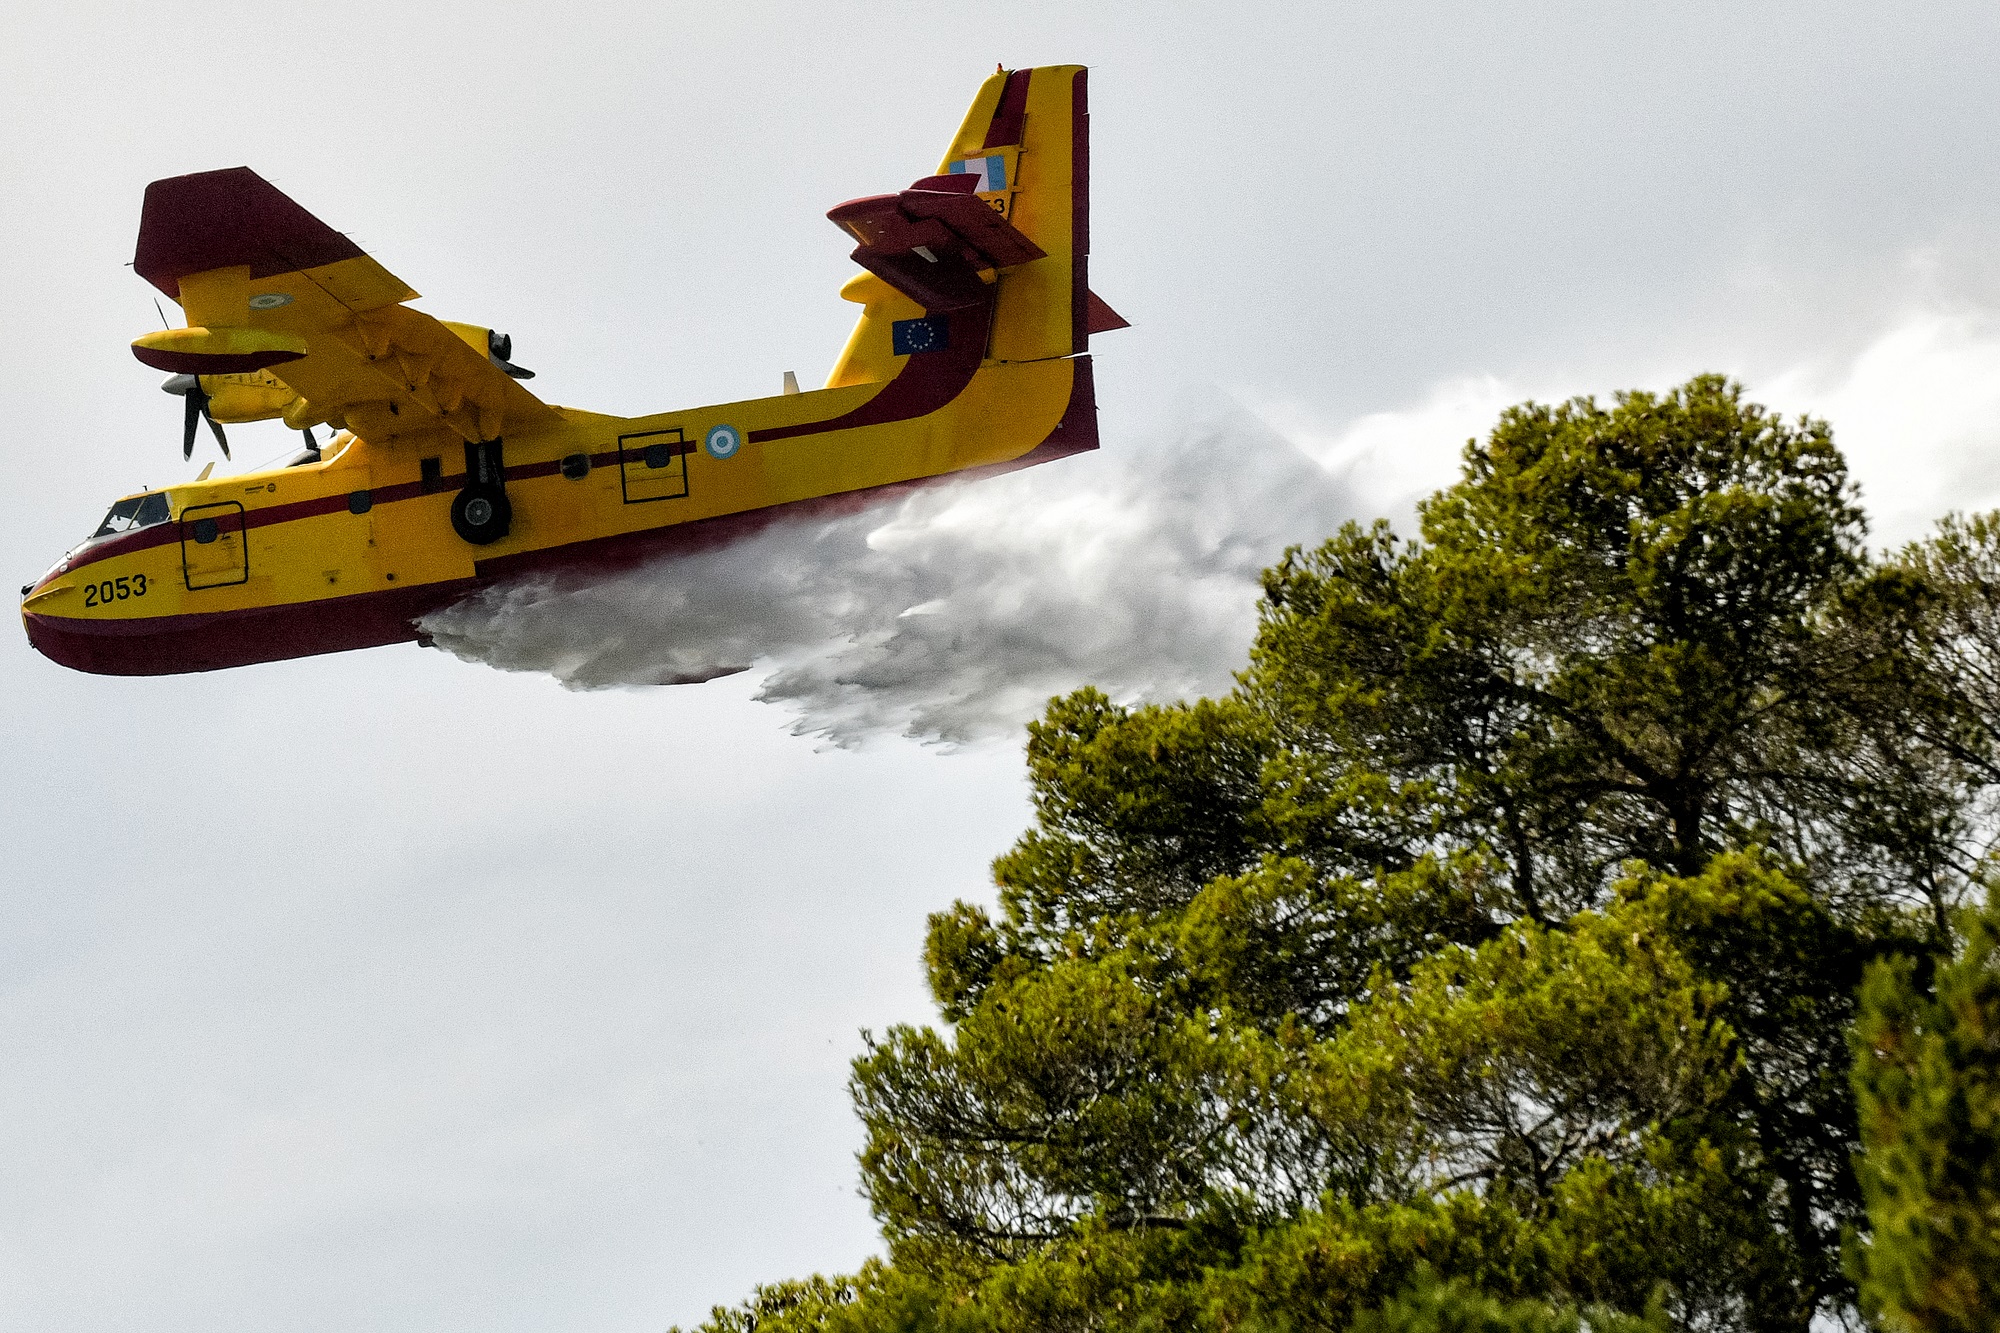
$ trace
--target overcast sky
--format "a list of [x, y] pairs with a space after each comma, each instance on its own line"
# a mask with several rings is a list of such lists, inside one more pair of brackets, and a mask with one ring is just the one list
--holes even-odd
[[[18, 586], [84, 536], [116, 495], [192, 475], [178, 455], [179, 409], [126, 346], [156, 324], [150, 289], [127, 268], [146, 181], [247, 163], [425, 292], [422, 309], [505, 329], [551, 400], [626, 414], [776, 392], [784, 369], [822, 378], [855, 313], [834, 294], [852, 269], [826, 208], [927, 174], [993, 64], [1089, 63], [1094, 135], [1093, 286], [1135, 325], [1096, 344], [1104, 454], [1047, 468], [1007, 503], [1046, 505], [1071, 486], [1148, 515], [1145, 463], [1251, 526], [1290, 444], [1327, 469], [1325, 520], [1393, 512], [1452, 475], [1457, 447], [1507, 402], [1734, 372], [1773, 405], [1829, 414], [1888, 542], [1915, 536], [1938, 511], [2000, 503], [1999, 11], [1989, 4], [1350, 5], [130, 5], [13, 2], [0, 19], [1, 560]], [[0, 1328], [32, 1330], [658, 1330], [779, 1277], [851, 1268], [873, 1249], [843, 1080], [862, 1028], [927, 1018], [919, 958], [925, 912], [990, 893], [987, 866], [1028, 821], [1016, 737], [952, 749], [889, 736], [844, 749], [792, 732], [797, 708], [759, 701], [756, 673], [692, 688], [583, 691], [405, 646], [197, 677], [121, 681], [64, 672], [8, 632], [0, 651]], [[253, 464], [291, 447], [271, 423], [231, 432]], [[1053, 561], [1045, 578], [1085, 603], [1100, 587]]]

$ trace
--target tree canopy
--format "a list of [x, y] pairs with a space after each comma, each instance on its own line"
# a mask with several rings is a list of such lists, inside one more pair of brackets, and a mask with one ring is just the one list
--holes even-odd
[[[1415, 537], [1357, 524], [1269, 569], [1248, 666], [1226, 697], [1128, 708], [1089, 688], [1052, 701], [1026, 745], [1036, 822], [995, 864], [998, 912], [965, 902], [932, 917], [924, 959], [944, 1026], [890, 1028], [856, 1060], [850, 1089], [866, 1134], [860, 1170], [888, 1252], [852, 1277], [780, 1283], [713, 1317], [714, 1329], [1807, 1330], [1817, 1317], [1961, 1329], [1914, 1314], [1960, 1298], [1922, 1275], [1964, 1227], [2000, 1231], [1993, 1207], [1995, 933], [1958, 924], [1982, 881], [2000, 755], [2000, 521], [1955, 519], [1908, 551], [1871, 555], [1859, 499], [1825, 422], [1780, 419], [1720, 377], [1702, 375], [1667, 393], [1515, 406], [1465, 452], [1461, 480], [1422, 503]], [[1883, 1142], [1935, 1132], [1953, 1146], [1861, 1155], [1864, 1131]], [[1928, 1202], [1949, 1197], [1958, 1221], [1933, 1226]]]
[[1919, 984], [1919, 959], [1895, 955], [1870, 966], [1853, 1040], [1856, 1052], [1855, 1079], [1865, 1151], [1858, 1163], [1871, 1223], [1871, 1234], [1853, 1250], [1853, 1269], [1862, 1279], [1865, 1304], [1893, 1327], [1932, 1333], [1971, 1333], [2000, 1326], [2000, 1077], [2000, 894], [1993, 894], [1978, 914], [1969, 914], [1958, 955], [1940, 962], [1929, 985]]

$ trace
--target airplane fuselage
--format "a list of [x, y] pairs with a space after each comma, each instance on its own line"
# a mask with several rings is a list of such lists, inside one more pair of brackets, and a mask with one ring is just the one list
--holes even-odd
[[494, 580], [547, 568], [625, 563], [674, 548], [720, 544], [777, 518], [867, 502], [889, 489], [1038, 463], [1096, 446], [1089, 358], [972, 366], [944, 351], [919, 355], [890, 380], [624, 419], [559, 408], [559, 425], [501, 442], [511, 530], [489, 545], [471, 545], [454, 530], [449, 510], [466, 483], [467, 459], [443, 446], [428, 454], [342, 437], [319, 462], [168, 487], [166, 521], [86, 541], [32, 586], [21, 607], [33, 646], [53, 660], [89, 673], [141, 675], [199, 671], [417, 639], [416, 619]]

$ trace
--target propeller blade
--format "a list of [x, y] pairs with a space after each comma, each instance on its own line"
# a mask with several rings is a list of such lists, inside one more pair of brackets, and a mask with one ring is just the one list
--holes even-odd
[[185, 400], [183, 447], [184, 461], [191, 459], [198, 421], [202, 414], [200, 400], [190, 393]]
[[205, 399], [202, 405], [202, 414], [214, 435], [225, 459], [230, 459], [231, 455], [225, 432], [220, 424], [213, 416], [208, 414]]
[[319, 453], [319, 445], [309, 425], [301, 428], [301, 433], [304, 437], [308, 449]]

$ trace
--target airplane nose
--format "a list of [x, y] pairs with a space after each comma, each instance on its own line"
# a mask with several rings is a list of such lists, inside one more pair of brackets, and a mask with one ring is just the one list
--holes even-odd
[[94, 640], [98, 637], [72, 628], [83, 623], [61, 614], [74, 599], [75, 585], [65, 578], [67, 572], [63, 562], [59, 563], [35, 583], [24, 586], [21, 614], [24, 627], [31, 646], [54, 662], [79, 671], [102, 673], [105, 668], [97, 663], [100, 655]]
[[[32, 647], [53, 662], [73, 670], [99, 675], [150, 675], [176, 668], [159, 660], [159, 636], [147, 632], [131, 633], [133, 622], [108, 622], [39, 612], [24, 604], [22, 611], [24, 629]], [[47, 605], [52, 600], [58, 605], [68, 605], [63, 599], [49, 599], [45, 594], [32, 600]]]
[[21, 593], [24, 608], [33, 605], [46, 609], [53, 609], [52, 604], [70, 590], [64, 579], [67, 569], [66, 561], [60, 561], [37, 580], [22, 586]]
[[44, 606], [59, 597], [64, 590], [57, 586], [57, 575], [52, 572], [35, 582], [23, 586], [21, 590], [22, 603], [24, 610], [30, 605]]
[[63, 557], [54, 562], [43, 574], [33, 581], [22, 586], [21, 595], [24, 599], [32, 597], [49, 589], [69, 571], [69, 554], [65, 553]]
[[23, 607], [22, 619], [27, 638], [34, 649], [57, 664], [79, 671], [95, 672], [96, 668], [85, 637], [63, 628], [58, 619], [28, 611]]

